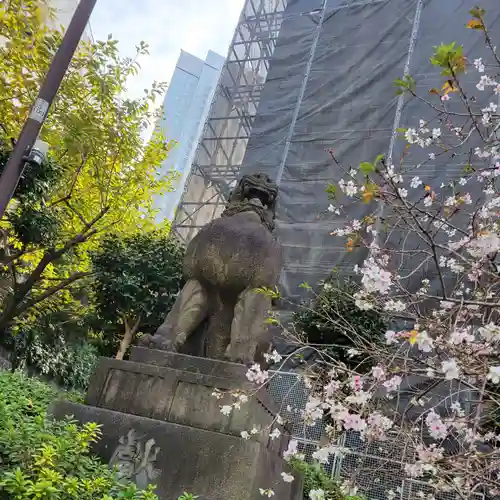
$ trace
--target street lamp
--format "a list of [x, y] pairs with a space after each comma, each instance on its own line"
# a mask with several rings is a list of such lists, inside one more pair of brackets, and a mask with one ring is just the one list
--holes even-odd
[[36, 141], [48, 113], [50, 107], [64, 77], [94, 8], [97, 0], [80, 0], [60, 46], [52, 61], [51, 65], [34, 104], [26, 121], [12, 153], [0, 178], [0, 218], [2, 218], [9, 203], [14, 194], [16, 188], [27, 162], [41, 164], [49, 146], [42, 141]]
[[30, 152], [29, 155], [24, 157], [23, 160], [28, 163], [34, 165], [40, 166], [43, 162], [46, 159], [49, 147], [49, 144], [44, 141], [37, 139]]

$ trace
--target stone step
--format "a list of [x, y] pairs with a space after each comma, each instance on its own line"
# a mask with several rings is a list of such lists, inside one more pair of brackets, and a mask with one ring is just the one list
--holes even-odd
[[247, 367], [240, 364], [176, 353], [171, 352], [133, 346], [130, 355], [130, 361], [155, 365], [156, 366], [167, 367], [185, 371], [218, 377], [233, 378], [244, 380]]
[[302, 480], [299, 476], [291, 483], [285, 483], [281, 477], [281, 472], [290, 473], [289, 466], [284, 460], [255, 440], [247, 440], [223, 433], [152, 419], [137, 415], [63, 401], [55, 404], [50, 411], [57, 420], [71, 414], [79, 423], [94, 422], [101, 424], [103, 437], [92, 450], [106, 462], [119, 467], [123, 476], [134, 482], [142, 489], [149, 484], [156, 484], [159, 500], [176, 500], [185, 491], [198, 495], [204, 500], [262, 500], [258, 488], [272, 488], [278, 500], [302, 500]]

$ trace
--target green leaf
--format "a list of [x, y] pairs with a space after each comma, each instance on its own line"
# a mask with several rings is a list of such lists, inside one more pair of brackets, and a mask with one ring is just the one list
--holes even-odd
[[486, 10], [477, 6], [472, 9], [468, 12], [476, 19], [482, 19], [486, 13]]
[[431, 64], [443, 68], [441, 75], [446, 76], [451, 76], [454, 74], [464, 73], [466, 65], [466, 59], [463, 54], [463, 46], [457, 46], [455, 41], [449, 44], [442, 44], [434, 47], [434, 53], [430, 60]]
[[462, 171], [465, 174], [469, 174], [474, 172], [474, 171], [470, 163], [467, 163], [464, 167]]
[[275, 287], [275, 289], [270, 288], [266, 287], [257, 287], [259, 288], [255, 288], [255, 292], [260, 293], [274, 300], [276, 300], [280, 299], [280, 293], [278, 287]]
[[361, 163], [360, 164], [360, 170], [363, 174], [367, 175], [375, 171], [375, 165], [369, 162], [363, 162]]
[[271, 325], [276, 325], [276, 326], [280, 324], [278, 320], [272, 317], [269, 317], [265, 319], [265, 323]]
[[416, 83], [414, 79], [409, 75], [405, 75], [400, 80], [399, 78], [394, 81], [393, 84], [397, 89], [396, 94], [400, 95], [407, 91], [415, 93], [416, 87]]
[[337, 187], [334, 184], [328, 183], [327, 187], [325, 189], [326, 192], [331, 195], [335, 195], [337, 191]]

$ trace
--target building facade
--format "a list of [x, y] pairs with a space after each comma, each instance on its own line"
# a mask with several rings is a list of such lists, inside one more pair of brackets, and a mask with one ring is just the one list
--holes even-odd
[[57, 27], [62, 26], [65, 28], [68, 26], [79, 2], [79, 0], [50, 0], [48, 3], [50, 7], [54, 10], [56, 14], [56, 18], [47, 22], [52, 26]]
[[172, 219], [182, 194], [185, 182], [188, 175], [212, 100], [225, 59], [213, 51], [209, 51], [204, 61], [184, 51], [181, 51], [163, 103], [163, 115], [157, 126], [168, 140], [176, 141], [176, 146], [172, 149], [160, 168], [161, 176], [173, 171], [178, 175], [174, 182], [174, 190], [156, 199], [155, 206], [159, 211], [157, 217], [158, 222]]
[[[66, 30], [79, 3], [79, 0], [48, 0], [47, 4], [55, 11], [55, 18], [50, 18], [48, 15], [46, 21], [49, 26], [57, 29], [62, 28]], [[81, 39], [86, 42], [92, 41], [91, 31], [89, 23]]]

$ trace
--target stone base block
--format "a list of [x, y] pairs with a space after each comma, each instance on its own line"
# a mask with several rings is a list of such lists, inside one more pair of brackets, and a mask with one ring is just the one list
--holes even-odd
[[[255, 426], [261, 431], [252, 438], [280, 455], [288, 445], [287, 429], [276, 423], [277, 408], [266, 389], [256, 391], [257, 387], [246, 379], [245, 375], [247, 368], [242, 365], [186, 355], [148, 349], [133, 348], [130, 362], [107, 358], [101, 358], [90, 384], [86, 403], [93, 406], [159, 420], [240, 437], [242, 431], [249, 431]], [[248, 401], [241, 404], [241, 408], [232, 412], [229, 416], [223, 415], [220, 410], [222, 405], [229, 405], [235, 401], [229, 392], [238, 390], [248, 393]], [[277, 427], [282, 434], [279, 439], [271, 439], [269, 435]], [[216, 389], [226, 393], [223, 399], [218, 399], [212, 395]]]
[[287, 463], [261, 443], [214, 431], [182, 425], [111, 410], [59, 401], [52, 409], [52, 414], [59, 419], [71, 414], [80, 423], [92, 421], [102, 424], [103, 438], [96, 446], [95, 452], [106, 461], [118, 466], [124, 475], [141, 487], [156, 483], [159, 500], [176, 500], [185, 491], [199, 495], [201, 500], [262, 500], [258, 488], [272, 488], [277, 500], [302, 500], [302, 481], [298, 477], [291, 483], [282, 482], [281, 471], [289, 472]]

